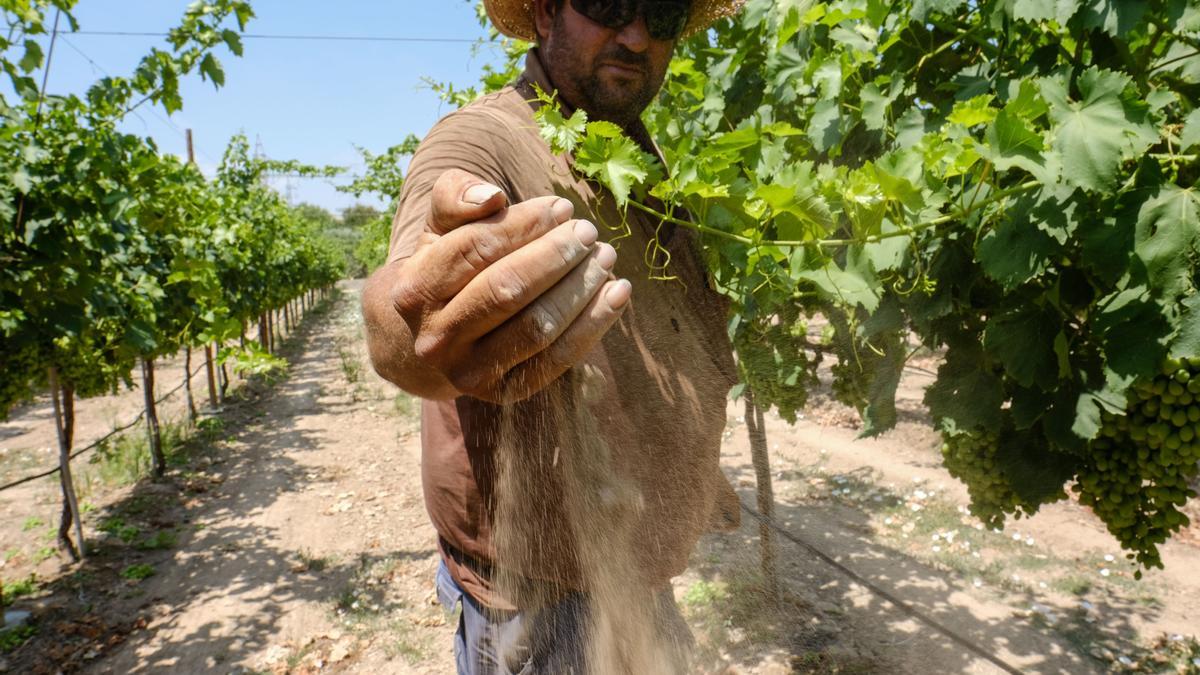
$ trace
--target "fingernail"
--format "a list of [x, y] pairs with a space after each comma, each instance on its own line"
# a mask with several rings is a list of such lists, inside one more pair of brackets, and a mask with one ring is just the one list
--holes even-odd
[[596, 260], [604, 269], [611, 269], [617, 260], [617, 253], [614, 247], [606, 243], [601, 243], [598, 248]]
[[619, 310], [629, 301], [632, 291], [631, 283], [628, 280], [622, 279], [615, 283], [606, 291], [605, 300], [613, 310]]
[[567, 199], [560, 198], [551, 206], [551, 212], [557, 223], [561, 224], [565, 222], [573, 216], [574, 210], [573, 204]]
[[579, 241], [585, 246], [590, 246], [596, 242], [598, 238], [598, 231], [594, 225], [588, 221], [584, 220], [576, 221], [574, 228], [574, 232]]
[[501, 192], [500, 188], [486, 183], [481, 183], [472, 186], [465, 191], [462, 201], [477, 205], [482, 205]]

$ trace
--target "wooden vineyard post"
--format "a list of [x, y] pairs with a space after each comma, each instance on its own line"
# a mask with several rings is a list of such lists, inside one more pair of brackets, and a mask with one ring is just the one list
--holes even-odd
[[153, 360], [149, 358], [142, 358], [143, 390], [147, 430], [153, 473], [156, 478], [161, 478], [166, 474], [165, 457], [163, 453], [160, 428], [154, 396], [154, 367]]
[[212, 344], [206, 343], [205, 348], [206, 368], [210, 407], [214, 410], [218, 409], [217, 393], [213, 360]]
[[190, 345], [185, 345], [185, 352], [184, 384], [185, 394], [189, 418], [189, 422], [194, 424], [198, 416], [193, 396], [191, 383], [192, 377], [191, 373], [192, 353]]
[[[60, 386], [57, 368], [51, 365], [48, 374], [54, 409], [56, 430], [59, 446], [59, 466], [60, 483], [63, 494], [63, 509], [57, 536], [59, 547], [67, 551], [73, 561], [79, 562], [86, 559], [86, 553], [79, 508], [70, 467], [70, 458], [74, 428], [74, 395], [72, 387]], [[73, 523], [78, 549], [71, 541], [69, 534]]]
[[220, 402], [224, 404], [227, 395], [229, 384], [229, 377], [226, 364], [224, 360], [222, 360], [219, 365], [219, 372], [220, 386], [218, 394]]
[[773, 531], [770, 524], [774, 522], [774, 499], [769, 457], [763, 412], [755, 402], [751, 393], [747, 392], [745, 399], [745, 417], [752, 455], [752, 462], [756, 476], [757, 507], [761, 516], [759, 523], [760, 548], [762, 571], [767, 592], [771, 601], [778, 604], [780, 597], [780, 592], [776, 550]]

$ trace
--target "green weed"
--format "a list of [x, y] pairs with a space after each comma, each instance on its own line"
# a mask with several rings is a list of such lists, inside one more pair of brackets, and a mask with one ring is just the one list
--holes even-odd
[[3, 603], [0, 603], [0, 607], [11, 605], [13, 600], [20, 597], [34, 594], [40, 589], [35, 574], [30, 574], [28, 578], [13, 582], [3, 582]]
[[128, 566], [121, 571], [120, 576], [128, 580], [137, 581], [143, 580], [152, 576], [157, 572], [152, 565], [146, 564], [136, 564]]
[[22, 531], [28, 532], [44, 526], [45, 522], [41, 518], [35, 517], [30, 517], [25, 520], [22, 526]]
[[32, 625], [24, 625], [14, 628], [0, 631], [0, 653], [9, 653], [22, 645], [35, 635], [37, 631], [36, 627]]
[[126, 544], [130, 544], [137, 538], [140, 533], [140, 528], [134, 525], [128, 524], [120, 517], [112, 517], [102, 521], [98, 529], [119, 539]]
[[[92, 461], [94, 473], [103, 484], [110, 486], [131, 485], [150, 473], [152, 465], [149, 449], [149, 439], [143, 426], [111, 438], [100, 444]], [[182, 451], [185, 443], [187, 430], [184, 424], [169, 422], [159, 425], [163, 452], [168, 464], [178, 466], [187, 459]]]
[[137, 548], [143, 550], [162, 550], [171, 548], [176, 545], [177, 539], [175, 533], [169, 530], [160, 530], [153, 535], [138, 542]]

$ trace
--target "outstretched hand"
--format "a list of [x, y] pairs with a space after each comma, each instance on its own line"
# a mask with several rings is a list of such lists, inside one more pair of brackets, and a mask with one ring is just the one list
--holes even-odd
[[412, 354], [423, 366], [440, 374], [460, 393], [501, 404], [524, 399], [546, 386], [578, 361], [615, 322], [629, 302], [632, 285], [611, 275], [618, 254], [610, 244], [597, 242], [599, 232], [592, 222], [573, 219], [573, 207], [567, 199], [549, 196], [509, 205], [503, 191], [462, 170], [449, 170], [440, 176], [432, 190], [426, 230], [415, 253], [398, 268], [392, 287], [391, 302], [412, 333]]

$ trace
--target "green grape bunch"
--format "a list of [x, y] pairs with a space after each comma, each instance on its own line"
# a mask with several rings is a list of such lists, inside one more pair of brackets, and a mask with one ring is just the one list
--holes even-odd
[[1002, 529], [1008, 516], [1019, 518], [1033, 515], [1042, 504], [1053, 502], [1068, 498], [1064, 490], [1050, 493], [1033, 502], [1019, 494], [998, 459], [1000, 436], [998, 432], [979, 429], [966, 431], [943, 429], [941, 450], [945, 466], [952, 476], [961, 481], [967, 486], [970, 499], [970, 511], [989, 528]]
[[1080, 502], [1090, 507], [1135, 560], [1145, 567], [1164, 567], [1158, 546], [1189, 523], [1189, 518], [1179, 509], [1198, 494], [1190, 486], [1200, 469], [1200, 357], [1165, 360], [1159, 376], [1141, 382], [1132, 389], [1125, 415], [1105, 413], [1100, 437], [1091, 443], [1089, 461], [1079, 473], [1076, 484]]

